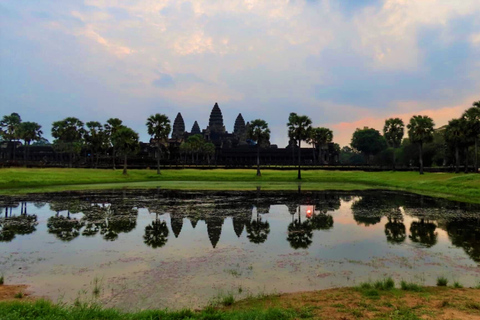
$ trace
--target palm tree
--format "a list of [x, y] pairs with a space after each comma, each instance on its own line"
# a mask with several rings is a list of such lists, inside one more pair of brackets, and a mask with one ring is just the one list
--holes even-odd
[[112, 138], [113, 136], [116, 132], [122, 125], [122, 120], [121, 120], [117, 118], [111, 118], [109, 119], [108, 119], [106, 124], [104, 125], [107, 143], [108, 144], [113, 147], [112, 148], [112, 152], [113, 170], [117, 169], [116, 168], [115, 164], [116, 156], [116, 150], [113, 144]]
[[399, 148], [401, 144], [404, 134], [404, 122], [399, 118], [392, 118], [385, 120], [385, 124], [383, 130], [384, 136], [386, 140], [388, 145], [393, 148], [393, 170], [395, 170], [396, 159], [395, 154], [395, 149]]
[[478, 147], [480, 136], [480, 101], [478, 101], [473, 103], [473, 107], [466, 110], [462, 117], [467, 121], [469, 128], [470, 137], [474, 140], [475, 149], [474, 172], [478, 174]]
[[14, 142], [12, 145], [12, 141], [15, 142], [19, 137], [19, 131], [20, 125], [22, 121], [20, 115], [17, 113], [12, 113], [9, 115], [5, 115], [0, 122], [0, 135], [6, 140], [13, 146], [13, 160], [15, 160], [15, 154], [16, 146]]
[[319, 154], [318, 159], [320, 164], [324, 164], [325, 162], [323, 156], [323, 150], [324, 148], [327, 144], [332, 142], [333, 138], [333, 131], [328, 128], [323, 127], [319, 127], [317, 128], [313, 128], [311, 131], [311, 135], [309, 141], [311, 143], [315, 146], [313, 148], [318, 147], [319, 151]]
[[40, 140], [43, 133], [41, 129], [41, 125], [35, 122], [22, 122], [20, 125], [19, 131], [19, 135], [20, 139], [24, 140], [25, 144], [24, 159], [26, 161], [28, 160], [29, 150], [30, 145], [31, 141], [38, 141]]
[[429, 142], [433, 140], [434, 125], [433, 119], [427, 116], [414, 115], [410, 120], [409, 124], [407, 125], [409, 138], [412, 143], [417, 143], [419, 147], [419, 153], [420, 171], [419, 169], [420, 174], [424, 174], [423, 169], [423, 144]]
[[152, 115], [148, 118], [146, 123], [149, 135], [151, 135], [156, 147], [157, 169], [157, 174], [161, 174], [160, 169], [160, 161], [161, 145], [165, 143], [171, 130], [170, 121], [166, 115], [157, 113], [158, 114]]
[[124, 126], [120, 126], [112, 137], [113, 146], [118, 152], [124, 156], [124, 161], [123, 174], [126, 175], [127, 173], [127, 155], [133, 154], [137, 152], [139, 143], [139, 137], [137, 133], [130, 128]]
[[287, 124], [288, 128], [288, 132], [289, 138], [293, 140], [298, 141], [298, 179], [301, 180], [301, 141], [309, 138], [310, 134], [312, 121], [308, 116], [301, 116], [294, 113], [290, 113], [289, 117], [289, 121]]
[[270, 135], [270, 130], [267, 122], [261, 119], [254, 119], [250, 124], [248, 128], [247, 135], [248, 139], [254, 140], [257, 144], [257, 176], [261, 176], [260, 165], [260, 148], [269, 143]]
[[[449, 122], [445, 130], [445, 139], [447, 143], [454, 147], [455, 151], [455, 173], [459, 173], [459, 167], [460, 163], [459, 156], [459, 148], [465, 144], [466, 140], [465, 123], [467, 121], [462, 118], [460, 119], [454, 119]], [[467, 153], [465, 156], [467, 157]]]

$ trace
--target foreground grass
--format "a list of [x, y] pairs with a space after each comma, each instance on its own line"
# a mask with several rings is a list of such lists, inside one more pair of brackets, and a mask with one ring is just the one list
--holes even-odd
[[226, 311], [214, 308], [210, 308], [197, 312], [186, 310], [181, 311], [151, 310], [129, 313], [122, 313], [113, 309], [103, 309], [97, 306], [71, 307], [56, 305], [48, 301], [43, 300], [39, 300], [34, 302], [0, 302], [0, 319], [7, 320], [26, 320], [33, 319], [52, 320], [56, 319], [75, 320], [93, 320], [97, 319], [108, 320], [150, 320], [161, 319], [169, 320], [192, 319], [210, 319], [214, 320], [229, 319], [236, 319], [241, 320], [245, 319], [272, 320], [292, 319], [296, 317], [297, 313], [293, 310], [284, 310], [275, 308], [271, 308], [263, 310], [238, 310]]
[[228, 304], [228, 306], [210, 307], [200, 311], [185, 310], [181, 311], [153, 310], [125, 313], [112, 309], [104, 309], [98, 306], [86, 305], [73, 306], [57, 305], [45, 300], [31, 301], [8, 301], [0, 302], [0, 319], [9, 320], [20, 320], [41, 319], [45, 320], [62, 319], [72, 320], [95, 319], [115, 320], [120, 319], [135, 320], [172, 319], [223, 319], [227, 320], [232, 319], [240, 320], [245, 319], [271, 320], [294, 319], [407, 319], [472, 319], [480, 317], [480, 289], [460, 289], [445, 287], [423, 287], [419, 290], [398, 289], [389, 285], [389, 279], [369, 285], [363, 284], [356, 288], [348, 288], [255, 297]]
[[299, 186], [304, 190], [350, 190], [383, 189], [400, 190], [474, 203], [480, 203], [480, 174], [427, 173], [423, 176], [415, 172], [374, 172], [352, 171], [324, 171], [320, 170], [302, 171], [302, 181], [296, 180], [296, 171], [262, 170], [262, 177], [256, 177], [255, 170], [241, 169], [226, 169], [204, 170], [193, 169], [173, 170], [163, 170], [161, 175], [157, 175], [154, 170], [129, 170], [129, 175], [123, 176], [121, 170], [79, 169], [31, 169], [21, 168], [7, 169], [0, 169], [0, 194], [18, 194], [22, 193], [115, 188], [146, 188], [159, 187], [171, 189], [196, 190], [253, 190], [259, 186], [263, 190], [297, 190]]

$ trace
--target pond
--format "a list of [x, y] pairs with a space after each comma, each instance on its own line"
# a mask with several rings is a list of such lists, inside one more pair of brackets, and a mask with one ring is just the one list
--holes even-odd
[[7, 197], [0, 197], [0, 270], [9, 284], [29, 284], [34, 294], [65, 302], [98, 300], [106, 306], [129, 310], [149, 308], [200, 308], [221, 295], [232, 294], [237, 298], [261, 294], [312, 290], [355, 285], [361, 282], [392, 276], [396, 281], [405, 280], [434, 286], [438, 276], [444, 276], [465, 286], [476, 286], [480, 278], [480, 207], [412, 194], [382, 191], [350, 192], [191, 192], [154, 189], [150, 190], [113, 190], [81, 193], [75, 192]]

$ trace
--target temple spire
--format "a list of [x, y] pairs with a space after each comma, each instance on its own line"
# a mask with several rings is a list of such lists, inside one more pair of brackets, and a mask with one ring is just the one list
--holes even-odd
[[209, 128], [211, 132], [225, 132], [225, 130], [223, 122], [223, 116], [221, 111], [217, 103], [216, 102], [211, 112], [209, 120]]
[[192, 135], [197, 134], [201, 134], [201, 131], [197, 121], [195, 121], [192, 127], [191, 132]]
[[179, 112], [176, 117], [174, 121], [172, 133], [172, 138], [175, 139], [182, 139], [185, 131], [185, 124], [182, 116], [180, 112]]

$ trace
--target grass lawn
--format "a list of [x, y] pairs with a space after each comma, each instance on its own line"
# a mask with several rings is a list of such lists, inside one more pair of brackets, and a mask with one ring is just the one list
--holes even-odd
[[401, 285], [401, 289], [394, 285], [390, 287], [380, 282], [370, 284], [366, 283], [354, 288], [342, 288], [317, 291], [253, 297], [238, 301], [232, 296], [227, 296], [203, 310], [196, 311], [186, 310], [181, 311], [151, 310], [123, 313], [114, 309], [105, 309], [90, 303], [79, 303], [75, 306], [57, 305], [45, 300], [33, 300], [27, 297], [11, 297], [0, 303], [0, 319], [7, 320], [55, 319], [76, 320], [115, 320], [126, 319], [135, 320], [170, 319], [233, 320], [254, 319], [258, 320], [307, 319], [405, 319], [413, 320], [420, 319], [480, 319], [480, 289], [470, 288], [434, 287], [424, 287], [412, 284]]
[[254, 169], [221, 169], [209, 170], [187, 169], [176, 170], [172, 169], [162, 171], [162, 175], [157, 175], [155, 170], [129, 170], [129, 175], [123, 176], [121, 170], [77, 169], [38, 169], [16, 168], [1, 168], [0, 173], [0, 194], [20, 194], [36, 192], [51, 192], [55, 191], [115, 188], [150, 188], [159, 187], [167, 189], [198, 190], [255, 190], [258, 186], [263, 190], [297, 190], [299, 186], [304, 190], [350, 190], [383, 189], [399, 190], [440, 197], [467, 202], [480, 203], [480, 174], [428, 173], [420, 175], [416, 172], [390, 172], [336, 171], [309, 170], [302, 172], [302, 181], [296, 179], [297, 174], [295, 170], [288, 171], [262, 170], [262, 177], [256, 177]]

